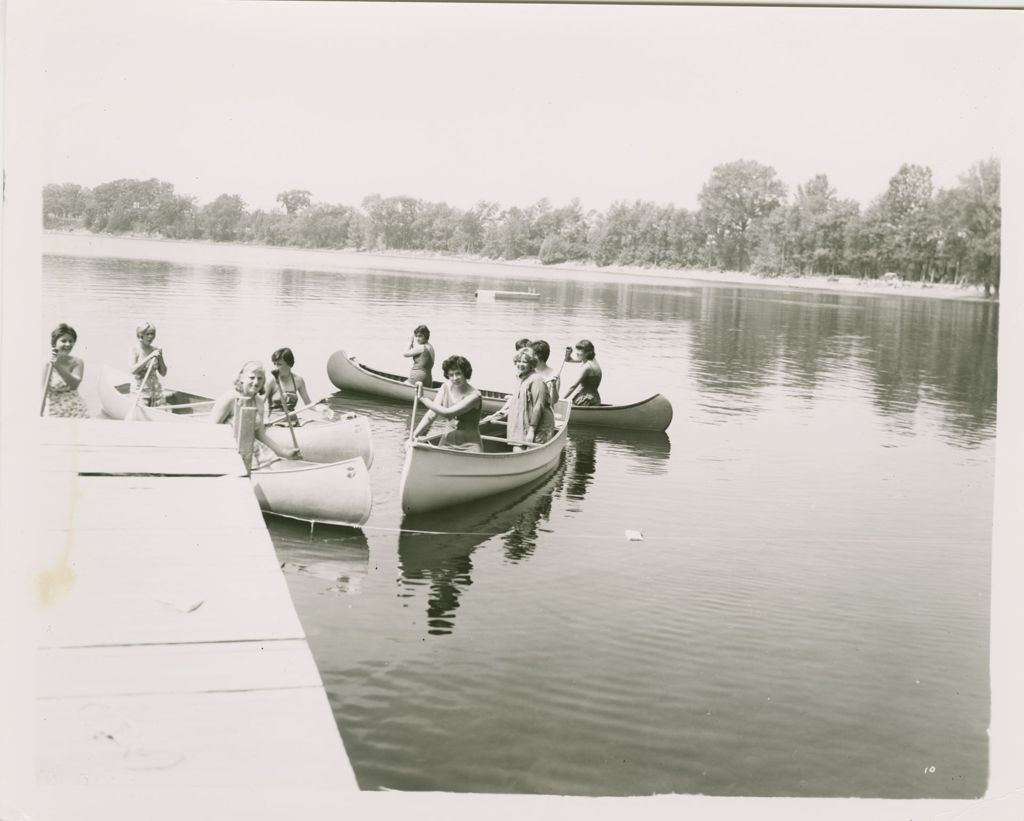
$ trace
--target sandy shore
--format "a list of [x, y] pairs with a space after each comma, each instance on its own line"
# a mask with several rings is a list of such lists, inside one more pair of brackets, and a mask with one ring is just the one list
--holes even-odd
[[891, 284], [876, 280], [862, 280], [850, 277], [786, 277], [764, 278], [741, 272], [664, 269], [633, 266], [611, 266], [600, 268], [576, 264], [544, 265], [535, 260], [497, 261], [487, 258], [407, 252], [372, 253], [349, 250], [312, 249], [100, 235], [83, 232], [46, 231], [43, 236], [43, 253], [54, 255], [158, 260], [187, 265], [231, 265], [261, 268], [299, 268], [334, 271], [381, 270], [441, 276], [454, 273], [506, 278], [594, 279], [600, 281], [620, 281], [625, 278], [652, 283], [678, 283], [737, 284], [754, 287], [812, 290], [954, 299], [984, 300], [984, 293], [981, 287], [907, 282]]

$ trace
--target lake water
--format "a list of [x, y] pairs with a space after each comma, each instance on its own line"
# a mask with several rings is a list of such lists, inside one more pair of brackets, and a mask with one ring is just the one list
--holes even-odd
[[[472, 360], [477, 387], [508, 389], [514, 340], [545, 337], [556, 352], [584, 337], [594, 341], [605, 375], [605, 401], [630, 401], [658, 391], [671, 398], [676, 416], [666, 435], [572, 430], [561, 467], [539, 485], [450, 513], [402, 521], [398, 487], [410, 407], [365, 397], [337, 394], [333, 406], [370, 415], [374, 432], [373, 513], [362, 531], [267, 521], [361, 788], [460, 792], [619, 795], [698, 793], [710, 795], [972, 798], [985, 793], [988, 772], [990, 555], [996, 402], [997, 306], [985, 303], [638, 280], [483, 266], [454, 265], [443, 275], [259, 265], [53, 256], [44, 258], [44, 326], [65, 320], [76, 326], [87, 371], [81, 393], [97, 409], [96, 381], [102, 362], [126, 367], [138, 320], [154, 321], [170, 370], [165, 382], [212, 393], [228, 387], [242, 362], [290, 345], [314, 395], [333, 393], [323, 365], [338, 347], [379, 369], [401, 372], [411, 328], [428, 323], [439, 358], [458, 352]], [[477, 303], [476, 288], [540, 290], [540, 303]]]

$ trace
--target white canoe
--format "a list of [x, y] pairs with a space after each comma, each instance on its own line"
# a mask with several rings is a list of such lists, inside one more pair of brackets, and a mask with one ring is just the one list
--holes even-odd
[[[626, 405], [573, 406], [572, 422], [573, 426], [590, 426], [630, 430], [665, 431], [672, 421], [673, 411], [670, 401], [660, 393]], [[362, 364], [341, 349], [330, 355], [327, 365], [328, 376], [333, 385], [339, 389], [374, 395], [411, 403], [415, 390], [403, 377], [370, 368]], [[500, 409], [507, 397], [507, 393], [480, 389], [483, 400], [483, 413], [492, 413]], [[422, 391], [429, 398], [434, 398], [442, 383], [436, 381]]]
[[372, 500], [369, 476], [366, 466], [360, 457], [331, 463], [316, 463], [288, 460], [275, 460], [253, 471], [250, 478], [261, 509], [269, 513], [289, 518], [328, 524], [359, 526], [365, 523], [370, 515]]
[[[369, 421], [364, 415], [349, 413], [328, 421], [317, 417], [310, 418], [300, 412], [298, 424], [294, 427], [296, 439], [304, 460], [320, 463], [329, 463], [360, 457], [368, 467], [372, 465], [373, 455], [372, 437]], [[210, 398], [181, 390], [166, 392], [166, 405], [152, 408], [136, 404], [133, 418], [146, 421], [207, 421], [213, 402]], [[100, 399], [104, 412], [115, 419], [124, 419], [132, 410], [134, 397], [130, 395], [130, 378], [127, 374], [103, 365], [99, 386]], [[280, 447], [293, 447], [291, 436], [286, 423], [267, 424], [267, 435]]]
[[482, 427], [484, 452], [471, 452], [436, 446], [443, 433], [434, 434], [424, 442], [408, 443], [401, 479], [401, 501], [404, 514], [417, 514], [490, 496], [520, 487], [540, 478], [558, 466], [565, 445], [571, 406], [563, 400], [556, 404], [556, 434], [549, 442], [539, 445], [529, 445], [525, 450], [515, 451], [505, 438], [491, 435], [491, 431], [505, 434], [504, 425], [491, 424]]

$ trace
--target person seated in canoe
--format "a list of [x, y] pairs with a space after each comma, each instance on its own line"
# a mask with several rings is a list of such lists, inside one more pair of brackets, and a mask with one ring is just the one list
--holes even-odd
[[167, 370], [162, 349], [152, 345], [156, 335], [156, 327], [151, 322], [143, 322], [137, 326], [136, 331], [138, 342], [131, 352], [133, 365], [131, 371], [132, 379], [131, 394], [140, 394], [139, 403], [151, 407], [156, 407], [165, 404], [164, 392], [160, 377], [166, 376]]
[[421, 383], [428, 388], [433, 386], [432, 369], [435, 359], [435, 352], [433, 346], [429, 343], [430, 333], [429, 328], [424, 325], [419, 325], [414, 329], [409, 348], [402, 356], [413, 358], [413, 365], [407, 382], [411, 384]]
[[526, 444], [547, 442], [555, 433], [554, 416], [547, 387], [542, 376], [536, 372], [538, 360], [533, 348], [528, 346], [517, 351], [514, 360], [519, 380], [509, 398], [506, 437], [514, 445], [516, 450], [523, 450]]
[[266, 387], [266, 401], [269, 412], [283, 412], [286, 406], [289, 412], [295, 411], [301, 398], [303, 405], [308, 407], [311, 403], [304, 378], [292, 370], [295, 361], [293, 353], [290, 348], [284, 347], [274, 351], [271, 356], [272, 367], [271, 376]]
[[[232, 422], [237, 409], [243, 407], [252, 407], [256, 409], [255, 422], [255, 439], [278, 457], [289, 459], [299, 458], [299, 451], [294, 448], [281, 448], [268, 435], [265, 428], [264, 417], [265, 402], [262, 395], [266, 381], [266, 374], [263, 364], [257, 361], [248, 361], [240, 370], [235, 380], [233, 389], [225, 392], [215, 400], [209, 419], [212, 423], [219, 424]], [[264, 461], [265, 454], [259, 453], [257, 461]]]
[[468, 382], [472, 375], [472, 364], [464, 357], [452, 354], [442, 362], [442, 371], [446, 380], [433, 401], [422, 395], [419, 400], [428, 410], [415, 430], [413, 436], [421, 439], [436, 417], [454, 420], [454, 428], [445, 433], [438, 442], [439, 446], [482, 453], [482, 444], [479, 427], [483, 396]]
[[572, 398], [573, 405], [582, 406], [601, 405], [601, 399], [598, 391], [602, 378], [602, 370], [596, 359], [595, 347], [589, 340], [583, 339], [576, 344], [574, 356], [568, 357], [567, 361], [584, 363], [578, 379], [569, 389], [564, 398]]
[[543, 378], [548, 390], [551, 407], [558, 401], [560, 394], [560, 371], [556, 371], [547, 363], [550, 355], [550, 346], [545, 340], [536, 340], [529, 344], [539, 360], [535, 371]]
[[51, 332], [51, 354], [44, 365], [43, 378], [44, 399], [43, 404], [43, 411], [46, 416], [57, 417], [89, 418], [91, 414], [77, 389], [84, 375], [84, 362], [71, 354], [77, 340], [77, 334], [74, 328], [65, 323], [61, 323]]

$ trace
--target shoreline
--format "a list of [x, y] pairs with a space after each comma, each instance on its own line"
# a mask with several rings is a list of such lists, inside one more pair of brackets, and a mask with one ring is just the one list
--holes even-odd
[[578, 263], [542, 264], [537, 259], [497, 260], [471, 255], [455, 255], [416, 251], [367, 252], [348, 249], [315, 249], [242, 243], [223, 243], [206, 240], [183, 240], [124, 235], [96, 234], [86, 231], [43, 230], [43, 255], [128, 258], [195, 264], [230, 264], [263, 267], [309, 267], [330, 271], [373, 270], [444, 275], [441, 265], [448, 268], [472, 265], [477, 273], [496, 277], [535, 278], [542, 272], [556, 280], [583, 275], [587, 278], [617, 281], [624, 277], [650, 283], [733, 285], [781, 290], [797, 290], [870, 295], [908, 296], [999, 303], [999, 296], [985, 297], [983, 287], [903, 281], [895, 283], [846, 277], [809, 276], [805, 277], [783, 276], [767, 278], [744, 272], [614, 266], [599, 267]]

